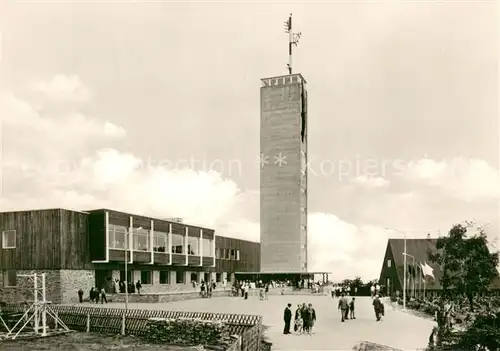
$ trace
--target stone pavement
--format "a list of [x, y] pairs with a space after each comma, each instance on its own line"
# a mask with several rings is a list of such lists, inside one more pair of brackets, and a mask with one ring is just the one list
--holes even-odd
[[[366, 297], [357, 297], [356, 302], [356, 320], [350, 320], [344, 323], [340, 323], [340, 315], [337, 309], [338, 300], [327, 296], [269, 296], [269, 300], [261, 301], [256, 297], [250, 297], [247, 301], [240, 298], [220, 298], [177, 301], [163, 304], [129, 303], [129, 309], [157, 309], [208, 312], [254, 314], [263, 316], [263, 324], [269, 326], [266, 334], [273, 344], [273, 350], [351, 350], [353, 346], [362, 341], [368, 341], [404, 350], [413, 350], [425, 348], [434, 323], [430, 320], [424, 319], [391, 307], [390, 303], [386, 302], [386, 315], [381, 322], [376, 322], [370, 298]], [[313, 335], [283, 335], [283, 310], [287, 303], [291, 303], [294, 311], [298, 303], [312, 303], [316, 311], [318, 319], [315, 326]], [[111, 303], [103, 306], [108, 307], [123, 307], [123, 303]]]

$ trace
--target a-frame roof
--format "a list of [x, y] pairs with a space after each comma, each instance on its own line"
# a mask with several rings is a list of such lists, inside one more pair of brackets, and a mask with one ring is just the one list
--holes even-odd
[[[442, 276], [442, 271], [439, 265], [430, 262], [428, 255], [428, 251], [437, 252], [437, 238], [428, 238], [424, 239], [406, 239], [407, 266], [414, 264], [412, 256], [415, 257], [415, 265], [427, 263], [433, 269], [433, 273], [435, 278], [434, 281], [428, 279], [426, 286], [430, 289], [441, 289], [440, 280]], [[394, 263], [397, 268], [398, 275], [401, 283], [403, 282], [404, 270], [404, 243], [405, 239], [389, 239], [388, 242], [389, 249], [392, 251]], [[491, 283], [490, 288], [500, 289], [500, 277], [496, 276]]]
[[[436, 244], [438, 239], [434, 238], [428, 238], [424, 239], [406, 239], [407, 266], [424, 264], [426, 263], [432, 268], [435, 279], [433, 280], [427, 280], [426, 286], [430, 289], [442, 289], [439, 281], [442, 276], [442, 272], [439, 265], [430, 262], [428, 256], [428, 251], [435, 252], [437, 251]], [[404, 265], [405, 239], [389, 239], [388, 243], [389, 247], [392, 252], [395, 265], [397, 268], [398, 275], [401, 282], [402, 283], [404, 279]]]

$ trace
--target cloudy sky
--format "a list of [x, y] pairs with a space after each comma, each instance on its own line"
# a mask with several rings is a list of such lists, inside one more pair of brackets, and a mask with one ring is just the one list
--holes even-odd
[[455, 223], [473, 219], [485, 225], [492, 240], [498, 236], [500, 184], [498, 174], [498, 52], [498, 13], [495, 2], [351, 2], [313, 3], [133, 2], [35, 2], [0, 2], [1, 57], [0, 66], [0, 116], [2, 120], [2, 195], [0, 205], [3, 210], [54, 207], [85, 209], [104, 207], [161, 217], [181, 217], [190, 222], [215, 228], [218, 234], [259, 241], [259, 98], [260, 78], [284, 74], [287, 61], [287, 37], [282, 28], [289, 12], [294, 13], [294, 27], [304, 33], [294, 59], [295, 70], [307, 77], [309, 93], [309, 230], [311, 269], [332, 271], [334, 280], [356, 275], [369, 280], [379, 275], [387, 239], [403, 235], [385, 228], [399, 228], [416, 237], [443, 232]]

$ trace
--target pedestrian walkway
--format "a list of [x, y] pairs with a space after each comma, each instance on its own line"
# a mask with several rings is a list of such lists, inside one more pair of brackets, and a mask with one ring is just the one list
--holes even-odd
[[[227, 297], [219, 298], [178, 301], [164, 304], [130, 303], [128, 308], [135, 309], [153, 309], [250, 314], [263, 316], [263, 324], [269, 327], [266, 334], [273, 346], [273, 350], [351, 350], [353, 346], [362, 341], [367, 341], [384, 345], [403, 350], [415, 350], [425, 348], [434, 323], [428, 319], [424, 319], [397, 309], [393, 310], [388, 302], [386, 305], [386, 314], [380, 322], [376, 322], [372, 305], [372, 300], [368, 297], [357, 297], [356, 302], [356, 320], [350, 320], [344, 323], [340, 323], [340, 314], [337, 309], [338, 299], [333, 299], [328, 296], [288, 296], [269, 296], [269, 300], [261, 301], [255, 296], [251, 296], [248, 300]], [[312, 303], [316, 311], [318, 319], [315, 325], [313, 335], [283, 335], [283, 311], [287, 303], [291, 303], [294, 311], [297, 305], [303, 303]], [[123, 304], [111, 303], [102, 307], [123, 307]]]

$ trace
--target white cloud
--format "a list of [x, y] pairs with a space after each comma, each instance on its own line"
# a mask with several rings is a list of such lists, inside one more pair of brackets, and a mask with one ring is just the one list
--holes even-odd
[[489, 165], [486, 161], [479, 159], [471, 159], [455, 158], [437, 161], [427, 158], [418, 161], [409, 163], [407, 170], [403, 175], [413, 182], [441, 189], [458, 198], [469, 201], [492, 200], [500, 199], [500, 176], [498, 171]]
[[88, 89], [83, 83], [78, 75], [68, 75], [58, 74], [52, 78], [49, 82], [40, 82], [34, 85], [35, 90], [41, 93], [51, 100], [82, 102], [86, 102], [90, 99], [91, 95]]
[[379, 188], [387, 186], [390, 182], [381, 177], [377, 176], [371, 176], [361, 175], [351, 179], [351, 182], [355, 183], [355, 184], [369, 188]]
[[117, 137], [122, 137], [126, 136], [126, 132], [125, 129], [110, 122], [106, 122], [104, 125], [104, 130], [105, 134], [110, 136]]

